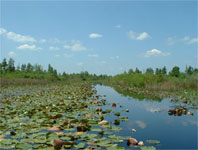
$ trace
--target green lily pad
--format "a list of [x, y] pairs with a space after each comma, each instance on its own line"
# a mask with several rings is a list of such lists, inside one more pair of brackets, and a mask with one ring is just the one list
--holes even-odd
[[18, 145], [17, 143], [15, 147], [18, 149], [31, 150], [32, 149], [32, 145], [25, 143], [18, 143]]
[[81, 149], [85, 147], [85, 143], [80, 143], [76, 145], [75, 144], [75, 148]]
[[156, 148], [152, 146], [143, 146], [139, 148], [142, 150], [156, 150]]
[[160, 144], [160, 141], [156, 140], [146, 140], [147, 143], [152, 144]]

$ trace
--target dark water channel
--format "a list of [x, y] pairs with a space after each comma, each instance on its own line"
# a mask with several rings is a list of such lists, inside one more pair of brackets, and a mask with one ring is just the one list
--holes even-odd
[[[113, 102], [117, 103], [117, 107], [113, 108], [108, 105], [103, 107], [103, 109], [112, 109], [117, 112], [120, 112], [121, 116], [128, 116], [128, 121], [121, 122], [118, 126], [123, 129], [115, 134], [125, 136], [131, 136], [135, 138], [139, 141], [143, 141], [147, 147], [151, 144], [146, 143], [146, 140], [160, 140], [160, 145], [154, 146], [158, 149], [198, 149], [197, 142], [197, 137], [198, 133], [197, 130], [198, 126], [198, 122], [197, 118], [198, 116], [197, 107], [191, 107], [186, 104], [180, 103], [172, 103], [169, 99], [165, 99], [160, 102], [149, 100], [142, 100], [140, 101], [131, 97], [125, 96], [116, 92], [113, 88], [105, 86], [96, 85], [97, 94], [102, 95], [106, 95], [107, 103], [113, 103]], [[189, 114], [179, 116], [171, 115], [167, 112], [171, 109], [174, 109], [174, 107], [182, 107], [180, 106], [187, 108], [187, 111], [193, 112], [194, 115], [187, 115]], [[112, 123], [117, 117], [113, 115], [108, 116], [104, 118]], [[135, 149], [127, 146], [126, 143], [119, 144], [127, 149]], [[136, 128], [136, 132], [134, 134], [131, 130]], [[124, 109], [129, 109], [129, 112], [125, 112]], [[120, 107], [121, 104], [124, 107]]]

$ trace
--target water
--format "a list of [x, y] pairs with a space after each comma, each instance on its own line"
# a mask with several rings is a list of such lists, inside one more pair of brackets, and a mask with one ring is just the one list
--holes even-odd
[[[197, 132], [198, 124], [197, 115], [198, 117], [197, 107], [190, 107], [185, 104], [181, 103], [171, 103], [169, 99], [165, 99], [160, 102], [150, 100], [150, 101], [146, 100], [140, 101], [127, 96], [123, 96], [123, 95], [116, 92], [113, 88], [99, 85], [96, 85], [97, 94], [102, 95], [106, 95], [107, 103], [120, 103], [114, 108], [108, 105], [103, 107], [103, 109], [112, 109], [116, 112], [120, 112], [121, 116], [127, 116], [129, 120], [124, 122], [120, 122], [118, 126], [123, 129], [115, 134], [125, 136], [131, 136], [135, 138], [139, 141], [144, 141], [145, 145], [148, 146], [150, 145], [145, 140], [159, 140], [161, 145], [155, 146], [158, 149], [198, 149], [197, 142]], [[180, 106], [187, 107], [189, 110], [195, 114], [193, 116], [189, 115], [176, 116], [168, 114], [168, 110], [173, 109], [175, 105], [176, 106]], [[118, 116], [111, 115], [106, 117], [105, 119], [113, 122]], [[125, 143], [119, 144], [125, 148], [130, 149]], [[133, 127], [137, 132], [132, 134]], [[129, 109], [130, 112], [125, 112], [124, 109]], [[123, 108], [120, 108], [119, 105], [123, 105]]]

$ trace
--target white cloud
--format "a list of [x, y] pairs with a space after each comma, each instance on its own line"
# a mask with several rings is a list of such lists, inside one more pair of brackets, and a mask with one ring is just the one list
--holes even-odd
[[60, 50], [58, 49], [60, 48], [51, 46], [50, 45], [49, 50], [54, 51]]
[[89, 54], [88, 57], [98, 57], [98, 54]]
[[9, 51], [8, 54], [9, 57], [13, 57], [17, 55], [16, 54], [14, 51]]
[[18, 34], [17, 34], [13, 32], [8, 32], [7, 34], [7, 38], [17, 42], [36, 42], [36, 39], [32, 38], [34, 37], [29, 36], [25, 36]]
[[144, 57], [148, 57], [157, 56], [166, 56], [170, 55], [170, 53], [166, 53], [161, 51], [157, 49], [153, 49], [148, 51], [144, 54], [143, 55]]
[[21, 46], [17, 47], [17, 49], [24, 50], [31, 50], [35, 51], [38, 50], [42, 50], [42, 48], [38, 47], [35, 46], [37, 45], [31, 45], [25, 44], [23, 45], [19, 45]]
[[187, 44], [191, 44], [198, 43], [198, 38], [191, 38], [188, 36], [186, 36], [182, 38], [173, 37], [169, 37], [166, 42], [168, 45], [172, 45], [182, 43]]
[[95, 33], [91, 33], [90, 35], [89, 33], [89, 38], [93, 38], [91, 39], [96, 38], [101, 38], [103, 36], [101, 34]]
[[137, 40], [142, 40], [146, 39], [150, 37], [148, 34], [149, 33], [144, 32], [140, 34], [139, 35], [137, 38]]
[[193, 38], [189, 40], [188, 43], [189, 44], [198, 43], [198, 38]]
[[78, 66], [82, 66], [85, 65], [81, 62], [77, 63]]
[[0, 35], [1, 35], [7, 32], [6, 29], [2, 28], [0, 28]]
[[135, 33], [135, 32], [131, 30], [126, 34], [128, 35], [130, 39], [135, 40], [144, 40], [148, 38], [150, 38], [150, 36], [147, 32], [143, 32], [139, 34]]
[[121, 28], [121, 25], [119, 24], [114, 27], [118, 28]]
[[71, 45], [64, 45], [64, 48], [72, 51], [85, 51], [89, 49], [82, 45], [83, 44], [79, 41], [73, 41]]
[[121, 57], [117, 56], [113, 56], [109, 58], [114, 60], [115, 59], [119, 59]]

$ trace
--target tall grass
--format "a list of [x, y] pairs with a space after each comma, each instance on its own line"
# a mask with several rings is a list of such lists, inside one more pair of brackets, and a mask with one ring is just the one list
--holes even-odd
[[167, 75], [158, 75], [144, 74], [140, 74], [135, 73], [131, 74], [120, 74], [113, 77], [109, 79], [109, 82], [122, 86], [127, 87], [131, 87], [144, 88], [150, 90], [161, 91], [159, 90], [172, 91], [176, 91], [182, 89], [198, 89], [198, 79], [196, 74], [190, 75], [192, 76], [178, 77], [174, 77]]

